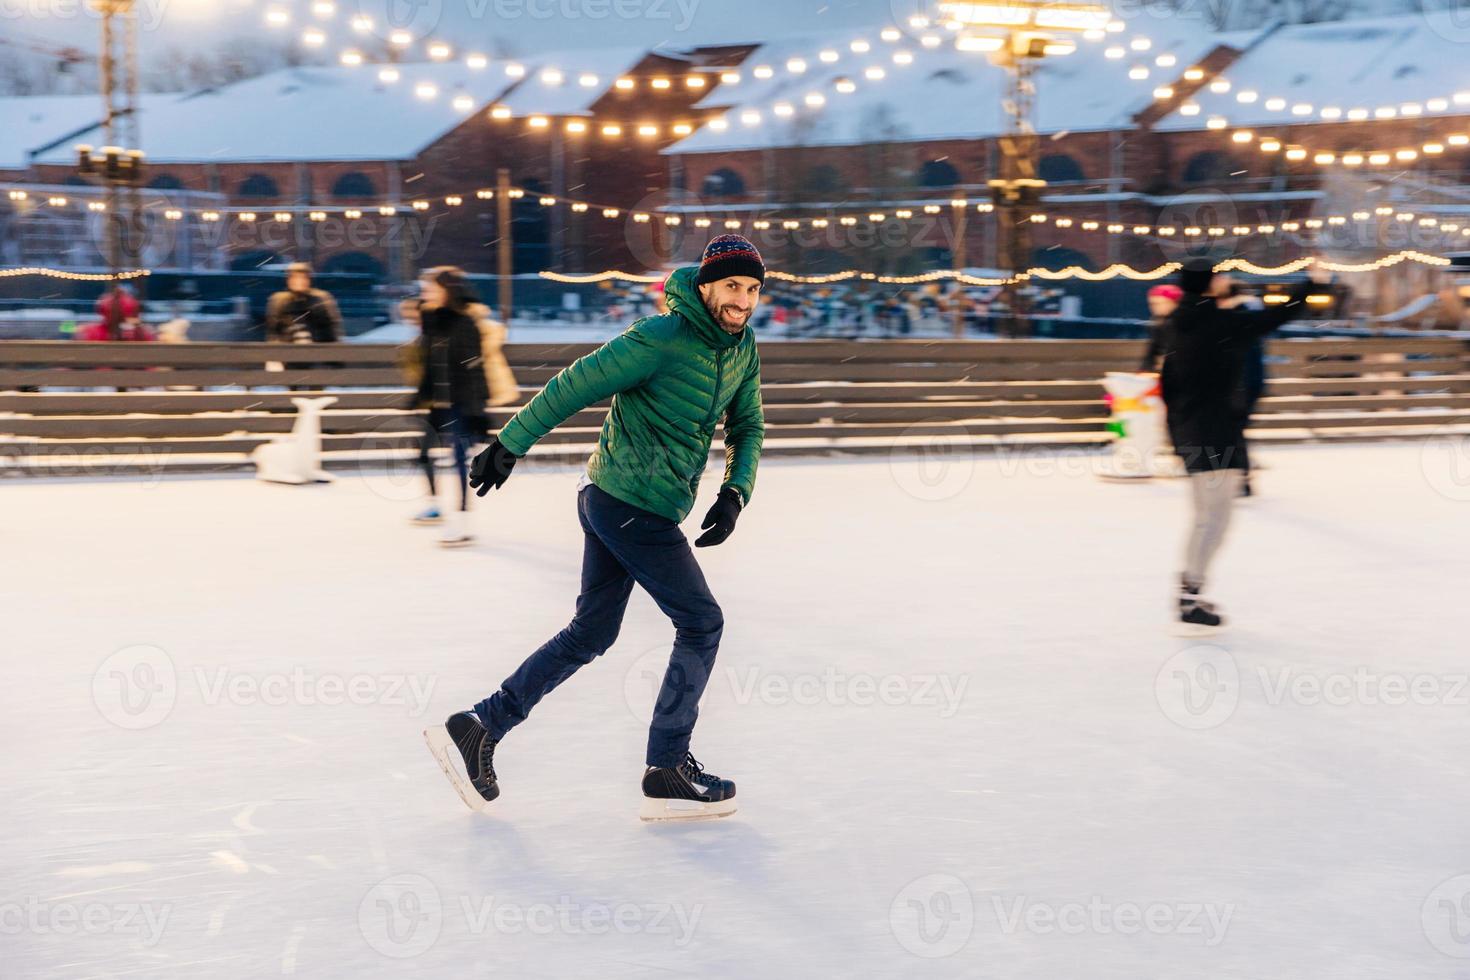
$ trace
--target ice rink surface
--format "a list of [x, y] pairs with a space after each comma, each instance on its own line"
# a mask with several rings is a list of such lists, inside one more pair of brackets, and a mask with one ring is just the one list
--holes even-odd
[[[572, 614], [580, 550], [572, 470], [526, 466], [476, 509], [477, 546], [444, 553], [431, 530], [409, 526], [418, 484], [383, 474], [346, 474], [333, 487], [268, 487], [244, 477], [6, 483], [3, 584], [6, 599], [0, 972], [7, 977], [604, 977], [1383, 978], [1470, 977], [1470, 693], [1464, 636], [1470, 572], [1470, 466], [1447, 445], [1425, 444], [1264, 449], [1258, 497], [1241, 507], [1211, 587], [1233, 626], [1214, 641], [1176, 639], [1165, 628], [1186, 510], [1182, 483], [1104, 484], [1076, 455], [769, 461], [733, 538], [700, 556], [728, 623], [693, 749], [710, 770], [739, 782], [740, 813], [715, 823], [652, 827], [636, 820], [648, 709], [672, 632], [648, 598], [636, 592], [618, 645], [548, 698], [498, 751], [503, 794], [488, 817], [467, 811], [433, 763], [419, 730], [482, 697]], [[696, 526], [717, 485], [709, 476], [688, 529]]]

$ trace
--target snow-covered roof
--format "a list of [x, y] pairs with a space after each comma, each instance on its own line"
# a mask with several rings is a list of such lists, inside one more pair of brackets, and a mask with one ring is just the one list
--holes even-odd
[[[100, 137], [71, 140], [67, 138], [97, 125], [104, 114], [99, 94], [82, 95], [21, 96], [0, 98], [0, 132], [5, 135], [0, 141], [0, 169], [23, 169], [28, 166], [30, 152], [60, 140], [65, 141], [63, 156], [68, 162], [74, 155], [73, 146], [75, 142], [100, 142]], [[147, 95], [139, 98], [146, 110], [177, 97], [172, 95]]]
[[[612, 83], [612, 79], [644, 58], [645, 49], [627, 48], [545, 53], [517, 61], [526, 70], [523, 78], [508, 77], [501, 62], [477, 71], [461, 63], [415, 63], [398, 65], [399, 78], [391, 83], [378, 80], [379, 65], [287, 68], [223, 87], [148, 105], [141, 121], [142, 145], [152, 163], [395, 160], [410, 159], [476, 111], [502, 100], [519, 113], [574, 114], [584, 112]], [[568, 77], [559, 85], [547, 85], [540, 76], [542, 68], [565, 65]], [[45, 163], [63, 162], [71, 157], [70, 142], [40, 158]], [[593, 71], [605, 81], [597, 88], [578, 85], [576, 72]], [[432, 86], [431, 96], [420, 95], [420, 86]]]
[[[1470, 87], [1465, 45], [1470, 33], [1453, 12], [1441, 11], [1404, 16], [1285, 26], [1270, 34], [1223, 73], [1232, 84], [1230, 93], [1199, 92], [1195, 97], [1201, 108], [1199, 115], [1185, 116], [1176, 111], [1157, 124], [1160, 130], [1201, 130], [1211, 115], [1224, 116], [1233, 125], [1256, 127], [1320, 122], [1323, 107], [1368, 109], [1449, 97]], [[1285, 109], [1267, 109], [1266, 102], [1271, 96], [1288, 100]], [[1292, 105], [1311, 104], [1313, 112], [1305, 116], [1293, 116]], [[1256, 101], [1242, 104], [1237, 98], [1242, 89], [1257, 92]], [[1450, 110], [1464, 114], [1466, 108], [1451, 101]]]
[[[741, 65], [741, 82], [717, 87], [699, 106], [727, 107], [728, 129], [722, 132], [705, 126], [664, 153], [705, 153], [800, 145], [855, 145], [877, 139], [911, 141], [984, 137], [1004, 132], [1006, 75], [982, 54], [957, 51], [950, 45], [928, 50], [915, 44], [874, 42], [871, 52], [856, 55], [835, 38], [809, 37], [764, 44]], [[1128, 78], [1129, 60], [1105, 58], [1108, 42], [1081, 42], [1075, 54], [1044, 59], [1037, 70], [1037, 126], [1041, 132], [1096, 131], [1130, 126], [1132, 114], [1149, 105], [1153, 83]], [[1241, 48], [1253, 42], [1258, 32], [1212, 34], [1199, 28], [1198, 22], [1161, 21], [1146, 28], [1151, 45], [1146, 60], [1172, 53], [1182, 69], [1221, 45]], [[774, 103], [787, 101], [796, 111], [785, 120], [772, 113]], [[842, 55], [836, 63], [821, 63], [815, 55], [825, 47]], [[814, 91], [827, 98], [821, 108], [807, 108], [803, 98]], [[834, 91], [838, 79], [851, 79], [858, 87], [850, 95]], [[806, 71], [796, 75], [785, 67], [793, 56], [806, 60]], [[913, 62], [905, 66], [892, 62], [899, 48], [913, 53]], [[760, 121], [750, 126], [740, 121], [743, 111], [759, 110]], [[755, 79], [752, 71], [766, 64], [775, 71], [770, 79]], [[870, 82], [864, 71], [873, 66], [883, 67], [885, 78]]]

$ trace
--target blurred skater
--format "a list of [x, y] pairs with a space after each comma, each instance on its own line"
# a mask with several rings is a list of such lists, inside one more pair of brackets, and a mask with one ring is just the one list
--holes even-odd
[[75, 339], [83, 341], [151, 341], [157, 338], [142, 319], [142, 308], [138, 299], [128, 287], [119, 283], [113, 288], [99, 297], [95, 305], [99, 320], [78, 328]]
[[330, 293], [312, 286], [311, 267], [302, 261], [288, 265], [286, 272], [286, 289], [273, 294], [268, 301], [266, 316], [266, 335], [268, 341], [290, 343], [327, 343], [340, 341], [342, 337], [342, 321], [337, 305]]
[[1221, 626], [1223, 619], [1212, 604], [1201, 597], [1210, 564], [1223, 542], [1247, 459], [1238, 396], [1246, 357], [1251, 344], [1301, 314], [1312, 283], [1330, 280], [1312, 267], [1311, 282], [1296, 285], [1285, 303], [1257, 311], [1244, 310], [1230, 275], [1214, 273], [1210, 259], [1190, 259], [1179, 273], [1182, 297], [1162, 328], [1162, 390], [1171, 440], [1190, 478], [1193, 518], [1185, 550], [1178, 600], [1178, 621], [1185, 629], [1202, 631]]
[[[412, 408], [427, 409], [419, 457], [427, 482], [428, 504], [414, 519], [414, 523], [443, 525], [439, 542], [448, 548], [468, 545], [473, 539], [468, 526], [468, 457], [470, 445], [484, 441], [490, 425], [486, 409], [489, 393], [484, 364], [481, 332], [471, 312], [476, 299], [463, 272], [452, 266], [425, 270], [420, 281], [421, 296], [414, 309], [422, 330], [418, 346], [422, 367], [418, 389], [412, 397]], [[430, 450], [447, 445], [451, 449], [456, 477], [454, 489], [441, 490]]]
[[1157, 373], [1159, 369], [1159, 362], [1164, 352], [1164, 334], [1168, 319], [1177, 307], [1184, 293], [1178, 285], [1162, 284], [1148, 289], [1147, 302], [1151, 319], [1148, 328], [1148, 343], [1139, 368], [1141, 373]]
[[692, 510], [716, 426], [723, 421], [726, 463], [719, 491], [694, 547], [718, 546], [728, 538], [752, 492], [764, 433], [759, 360], [750, 323], [766, 273], [757, 248], [742, 237], [722, 234], [707, 245], [700, 266], [674, 270], [665, 284], [670, 313], [640, 319], [621, 335], [561, 371], [506, 426], [474, 463], [471, 482], [480, 494], [504, 484], [515, 464], [537, 441], [578, 412], [611, 396], [612, 402], [578, 493], [578, 514], [584, 537], [581, 588], [572, 622], [532, 654], [491, 696], [424, 733], [439, 763], [465, 803], [479, 809], [500, 794], [492, 761], [497, 744], [551, 691], [606, 651], [616, 641], [634, 584], [641, 586], [675, 624], [674, 650], [655, 707], [647, 745], [642, 819], [662, 820], [725, 816], [735, 811], [735, 783], [706, 772], [689, 751], [699, 701], [712, 670], [723, 629], [723, 614], [679, 525]]
[[1244, 351], [1240, 381], [1235, 393], [1235, 404], [1242, 436], [1241, 444], [1243, 455], [1239, 493], [1241, 497], [1252, 497], [1251, 462], [1248, 442], [1243, 434], [1248, 427], [1256, 405], [1265, 390], [1265, 338], [1257, 335]]

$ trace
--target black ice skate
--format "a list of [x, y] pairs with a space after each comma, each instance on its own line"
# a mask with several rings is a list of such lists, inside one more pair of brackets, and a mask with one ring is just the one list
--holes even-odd
[[431, 751], [461, 799], [473, 810], [486, 811], [489, 803], [498, 797], [499, 789], [493, 766], [493, 756], [497, 741], [490, 738], [475, 713], [466, 711], [450, 716], [442, 727], [427, 729], [423, 733]]
[[1223, 626], [1224, 619], [1216, 610], [1213, 604], [1199, 598], [1200, 586], [1182, 580], [1179, 598], [1179, 607], [1178, 632], [1182, 635], [1207, 635], [1216, 631]]
[[668, 768], [648, 767], [643, 778], [644, 799], [639, 817], [645, 821], [699, 820], [728, 816], [736, 811], [734, 782], [708, 774], [692, 755], [688, 755], [681, 765]]

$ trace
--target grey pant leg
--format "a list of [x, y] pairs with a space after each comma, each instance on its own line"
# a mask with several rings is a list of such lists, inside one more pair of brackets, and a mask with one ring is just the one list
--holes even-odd
[[1203, 586], [1209, 565], [1223, 542], [1241, 484], [1241, 470], [1227, 469], [1190, 474], [1190, 481], [1193, 509], [1193, 523], [1185, 551], [1183, 575], [1186, 582], [1196, 586]]

